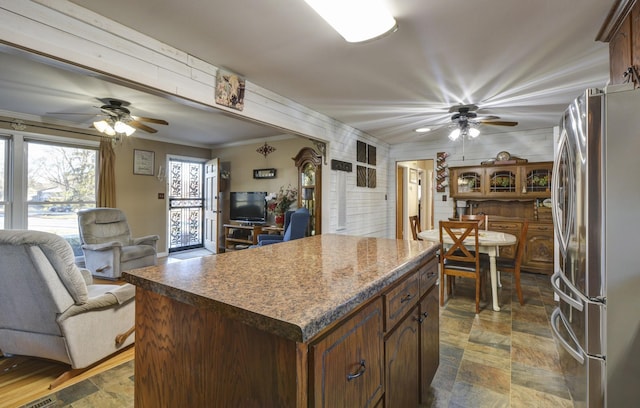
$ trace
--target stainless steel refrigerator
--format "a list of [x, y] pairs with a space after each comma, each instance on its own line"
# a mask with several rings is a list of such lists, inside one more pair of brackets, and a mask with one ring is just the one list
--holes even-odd
[[551, 278], [553, 289], [560, 301], [551, 316], [554, 337], [560, 344], [560, 359], [567, 383], [576, 407], [640, 407], [640, 90], [616, 91], [588, 90], [568, 107], [561, 121], [559, 143], [555, 159], [552, 183], [553, 216], [560, 253], [559, 268]]

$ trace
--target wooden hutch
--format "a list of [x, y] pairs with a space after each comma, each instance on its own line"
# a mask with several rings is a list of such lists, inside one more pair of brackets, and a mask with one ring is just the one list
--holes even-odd
[[[454, 201], [454, 218], [458, 218], [459, 207], [469, 214], [483, 213], [489, 215], [489, 229], [511, 233], [519, 237], [523, 220], [529, 220], [529, 226], [526, 238], [527, 244], [522, 263], [522, 270], [535, 273], [552, 274], [554, 258], [554, 232], [551, 214], [551, 182], [553, 162], [544, 162], [528, 163], [520, 158], [511, 160], [495, 161], [474, 166], [451, 167], [449, 171], [450, 187], [450, 195]], [[515, 246], [501, 248], [501, 256], [512, 257], [515, 253]]]

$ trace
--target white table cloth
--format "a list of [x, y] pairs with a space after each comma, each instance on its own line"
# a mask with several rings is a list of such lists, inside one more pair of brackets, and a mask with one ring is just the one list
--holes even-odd
[[[500, 311], [497, 293], [498, 282], [496, 262], [496, 258], [499, 246], [508, 246], [516, 244], [517, 240], [516, 236], [507, 233], [487, 230], [479, 230], [479, 251], [488, 255], [490, 259], [490, 274], [493, 309], [495, 311]], [[432, 229], [419, 232], [418, 237], [424, 240], [434, 242], [440, 242], [439, 229]], [[474, 249], [475, 243], [473, 236], [465, 239], [465, 243], [469, 242], [468, 248]], [[454, 243], [449, 236], [445, 234], [443, 241], [444, 245], [451, 245]]]

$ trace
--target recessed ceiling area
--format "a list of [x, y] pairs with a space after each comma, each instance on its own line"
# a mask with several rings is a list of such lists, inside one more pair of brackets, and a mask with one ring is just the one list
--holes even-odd
[[115, 98], [129, 102], [128, 108], [135, 116], [160, 117], [168, 122], [169, 126], [153, 126], [158, 132], [150, 135], [140, 131], [135, 136], [161, 141], [207, 147], [224, 144], [239, 143], [283, 135], [282, 130], [234, 117], [222, 111], [191, 102], [173, 100], [118, 83], [113, 78], [108, 78], [57, 62], [0, 47], [0, 90], [0, 115], [76, 128], [91, 132], [92, 123], [104, 116], [100, 110], [105, 98]]

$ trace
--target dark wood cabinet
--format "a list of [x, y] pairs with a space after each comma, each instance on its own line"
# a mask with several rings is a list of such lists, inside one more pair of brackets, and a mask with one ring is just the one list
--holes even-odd
[[309, 147], [305, 147], [299, 151], [297, 155], [293, 159], [298, 170], [298, 207], [303, 207], [308, 209], [310, 213], [310, 218], [307, 236], [317, 235], [321, 233], [321, 228], [322, 174], [322, 156], [318, 154], [315, 150]]
[[382, 301], [378, 299], [347, 321], [321, 341], [313, 345], [310, 349], [310, 357], [312, 377], [310, 394], [314, 397], [313, 407], [360, 407], [371, 406], [382, 397], [384, 373], [382, 342], [383, 312]]
[[527, 241], [524, 256], [523, 254], [522, 268], [529, 271], [551, 274], [553, 270], [554, 238], [554, 232], [552, 223], [530, 223], [526, 237]]
[[621, 84], [630, 81], [635, 82], [636, 87], [640, 85], [636, 78], [625, 75], [629, 67], [633, 66], [636, 70], [640, 70], [640, 4], [634, 0], [621, 0], [614, 3], [595, 40], [609, 43], [610, 84]]
[[537, 162], [517, 165], [499, 165], [450, 167], [450, 196], [454, 198], [465, 199], [475, 198], [508, 200], [509, 199], [529, 199], [550, 197], [551, 178], [553, 162]]
[[[466, 202], [465, 212], [474, 214], [483, 213], [489, 215], [489, 222], [488, 226], [490, 230], [501, 231], [514, 235], [519, 239], [523, 220], [529, 220], [529, 230], [526, 237], [527, 245], [521, 266], [524, 271], [547, 274], [553, 274], [553, 255], [554, 239], [551, 209], [546, 206], [551, 196], [551, 186], [553, 167], [553, 162], [535, 162], [510, 165], [497, 165], [454, 167], [450, 168], [451, 188], [450, 195], [454, 200], [453, 217], [458, 218], [458, 199]], [[515, 257], [516, 245], [508, 247], [500, 247], [500, 257], [511, 258]]]
[[[549, 222], [536, 222], [530, 221], [527, 234], [524, 238], [527, 242], [521, 265], [521, 269], [524, 271], [551, 275], [553, 273], [554, 253], [554, 237], [553, 224]], [[501, 218], [497, 219], [489, 217], [489, 230], [505, 232], [514, 235], [519, 239], [523, 220], [521, 219], [505, 219]], [[511, 258], [515, 257], [516, 245], [500, 247], [500, 257]]]
[[385, 383], [385, 407], [417, 407], [419, 399], [419, 332], [420, 328], [418, 307], [414, 306], [411, 311], [391, 333], [385, 341], [385, 364], [386, 368]]
[[421, 300], [419, 307], [420, 339], [420, 403], [427, 403], [431, 383], [434, 377], [439, 364], [439, 301], [438, 287], [434, 285], [427, 291], [427, 295]]

